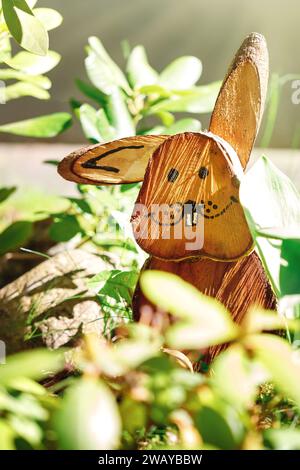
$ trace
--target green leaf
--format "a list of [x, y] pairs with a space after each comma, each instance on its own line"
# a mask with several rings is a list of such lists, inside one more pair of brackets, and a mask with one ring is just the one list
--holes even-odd
[[31, 419], [24, 417], [16, 415], [9, 416], [9, 422], [12, 428], [18, 437], [22, 438], [26, 441], [33, 446], [38, 446], [41, 442], [43, 437], [43, 433], [40, 425]]
[[153, 105], [150, 109], [149, 114], [154, 114], [159, 111], [180, 112], [203, 113], [208, 113], [212, 111], [219, 91], [220, 86], [220, 82], [214, 82], [209, 85], [202, 86], [198, 87], [191, 93], [184, 95], [174, 94], [170, 99], [166, 99], [159, 102]]
[[191, 132], [199, 132], [201, 129], [201, 124], [198, 120], [190, 118], [186, 118], [177, 121], [172, 125], [165, 130], [164, 134], [171, 135], [178, 134], [176, 133]]
[[17, 377], [9, 381], [9, 388], [20, 392], [24, 392], [31, 395], [42, 396], [46, 395], [47, 392], [45, 388], [41, 385], [35, 381], [26, 377]]
[[54, 425], [58, 436], [59, 448], [67, 450], [99, 450], [116, 449], [119, 445], [121, 429], [121, 421], [117, 405], [113, 395], [107, 386], [100, 382], [89, 378], [84, 378], [68, 389], [63, 399], [62, 408], [56, 415]]
[[244, 437], [245, 431], [241, 419], [236, 410], [232, 407], [227, 406], [222, 403], [217, 403], [210, 406], [203, 406], [198, 412], [195, 417], [195, 422], [205, 443], [213, 445], [220, 449], [227, 450], [237, 449], [240, 445]]
[[5, 62], [5, 61], [10, 59], [11, 57], [11, 50], [10, 37], [8, 36], [6, 37], [2, 37], [2, 39], [0, 41], [0, 62]]
[[3, 419], [1, 419], [0, 422], [0, 450], [15, 450], [15, 446], [14, 442], [15, 434], [13, 430], [9, 424]]
[[170, 89], [188, 89], [196, 83], [200, 77], [202, 72], [202, 65], [201, 61], [197, 58], [192, 56], [183, 56], [175, 60], [164, 69], [159, 78], [159, 84], [163, 87]]
[[88, 281], [88, 286], [94, 289], [97, 288], [99, 289], [98, 294], [100, 298], [107, 297], [107, 296], [114, 300], [118, 302], [130, 304], [132, 299], [133, 292], [137, 282], [138, 277], [138, 273], [134, 271], [107, 270], [102, 272], [98, 274]]
[[32, 235], [33, 231], [33, 226], [31, 222], [25, 221], [19, 221], [15, 222], [5, 229], [0, 235], [0, 256], [10, 251], [12, 251], [18, 248], [24, 244], [26, 244]]
[[174, 115], [167, 111], [161, 111], [157, 113], [156, 114], [156, 115], [161, 121], [164, 126], [168, 127], [173, 125], [175, 120], [175, 119]]
[[15, 70], [11, 69], [0, 69], [0, 80], [18, 80], [23, 82], [27, 82], [31, 83], [37, 87], [47, 90], [51, 88], [51, 81], [46, 77], [40, 75], [34, 76], [29, 75], [20, 71]]
[[36, 380], [42, 380], [59, 371], [64, 367], [64, 350], [60, 349], [59, 351], [51, 351], [44, 349], [36, 349], [29, 352], [23, 352], [8, 356], [6, 364], [0, 366], [0, 384], [9, 385], [17, 377], [27, 377]]
[[76, 217], [76, 216], [68, 214], [62, 214], [55, 217], [54, 221], [51, 226], [49, 230], [49, 235], [52, 240], [58, 242], [65, 242], [71, 240], [75, 236], [80, 233], [82, 233], [82, 229]]
[[116, 133], [115, 129], [111, 126], [108, 120], [108, 118], [104, 110], [105, 109], [100, 109], [96, 112], [97, 120], [97, 124], [99, 128], [99, 130], [103, 140], [108, 141], [115, 139]]
[[283, 239], [281, 247], [281, 263], [279, 277], [280, 289], [282, 295], [289, 295], [300, 294], [300, 277], [299, 273], [300, 259], [300, 238], [296, 239]]
[[0, 190], [0, 203], [4, 202], [7, 199], [15, 192], [17, 188], [15, 187], [1, 187]]
[[106, 110], [107, 115], [110, 122], [115, 129], [116, 132], [115, 139], [135, 135], [135, 128], [125, 100], [124, 94], [122, 92], [119, 88], [115, 88], [111, 93], [108, 99]]
[[87, 96], [89, 98], [95, 101], [103, 107], [105, 107], [106, 106], [108, 97], [97, 88], [87, 83], [86, 83], [79, 79], [78, 78], [75, 82], [81, 92]]
[[270, 334], [266, 334], [262, 335], [255, 335], [247, 336], [244, 341], [246, 347], [253, 351], [254, 355], [265, 368], [270, 375], [271, 380], [277, 385], [280, 390], [295, 401], [300, 408], [300, 384], [299, 380], [300, 372], [300, 362], [299, 351], [292, 349], [287, 341]]
[[61, 57], [58, 53], [53, 51], [49, 51], [45, 56], [40, 56], [33, 54], [29, 52], [21, 51], [12, 58], [6, 61], [6, 64], [15, 69], [23, 72], [30, 75], [38, 75], [46, 73], [54, 68], [60, 61]]
[[96, 111], [90, 104], [84, 104], [80, 106], [78, 112], [79, 118], [85, 135], [87, 139], [91, 140], [95, 143], [103, 140], [98, 127], [98, 120]]
[[237, 344], [232, 346], [218, 356], [214, 361], [211, 367], [212, 373], [212, 385], [220, 396], [233, 405], [237, 407], [248, 407], [252, 406], [256, 396], [259, 384], [263, 383], [266, 379], [266, 375], [260, 366], [255, 361], [251, 361], [241, 346]]
[[141, 288], [144, 294], [150, 301], [164, 310], [176, 316], [180, 319], [166, 331], [166, 339], [171, 348], [178, 349], [198, 349], [229, 341], [235, 338], [238, 333], [238, 328], [232, 321], [229, 313], [224, 306], [214, 299], [200, 293], [197, 289], [174, 274], [152, 270], [142, 273], [140, 281]]
[[247, 313], [242, 323], [242, 328], [248, 333], [256, 333], [264, 331], [272, 331], [289, 328], [295, 330], [299, 329], [300, 325], [297, 321], [287, 319], [283, 315], [279, 315], [278, 312], [270, 311], [257, 307], [252, 307]]
[[[293, 184], [267, 157], [261, 157], [246, 174], [241, 183], [240, 192], [240, 199], [243, 206], [248, 224], [252, 235], [265, 268], [268, 274], [276, 294], [281, 296], [285, 294], [286, 284], [281, 284], [282, 276], [288, 279], [287, 275], [296, 269], [289, 254], [290, 249], [295, 252], [296, 242], [287, 241], [291, 239], [299, 238], [300, 228], [300, 196]], [[284, 254], [290, 261], [288, 267], [283, 268], [282, 249], [284, 249]], [[282, 239], [286, 240], [283, 245]]]
[[52, 30], [60, 26], [63, 20], [63, 18], [60, 13], [53, 9], [47, 8], [37, 8], [33, 10], [33, 12], [36, 18], [43, 24], [43, 25], [47, 32], [48, 31]]
[[110, 57], [107, 53], [99, 39], [95, 37], [89, 37], [89, 45], [87, 49], [88, 53], [88, 56], [85, 61], [87, 73], [92, 83], [104, 93], [110, 95], [114, 90], [116, 86], [122, 88], [129, 96], [132, 92], [126, 79], [126, 78], [121, 70]]
[[106, 141], [113, 140], [115, 134], [114, 130], [110, 125], [104, 110], [102, 109], [96, 111], [93, 107], [88, 104], [82, 104], [77, 112], [85, 135], [86, 137], [94, 142], [101, 142]]
[[40, 55], [45, 55], [48, 50], [49, 40], [47, 32], [42, 24], [34, 15], [32, 11], [28, 6], [25, 0], [3, 0], [2, 3], [4, 17], [8, 28], [13, 37], [20, 45], [22, 47], [32, 53]]
[[66, 113], [55, 113], [50, 115], [38, 117], [22, 121], [7, 124], [0, 126], [0, 132], [8, 133], [27, 137], [44, 138], [49, 138], [54, 137], [66, 130], [70, 126], [72, 118], [70, 114]]
[[281, 450], [300, 450], [300, 430], [286, 427], [281, 429], [268, 429], [264, 431], [264, 440], [266, 445], [272, 449]]
[[127, 71], [130, 83], [134, 88], [139, 88], [143, 86], [155, 84], [158, 79], [158, 75], [156, 71], [149, 65], [144, 47], [142, 46], [136, 46], [132, 51], [129, 57], [127, 65]]
[[49, 92], [41, 88], [33, 83], [25, 82], [20, 82], [4, 87], [2, 91], [3, 95], [3, 99], [7, 102], [11, 100], [21, 98], [21, 97], [30, 96], [42, 100], [46, 100], [50, 98]]
[[157, 99], [157, 95], [158, 96], [162, 98], [168, 98], [172, 96], [172, 92], [161, 86], [156, 84], [157, 85], [147, 85], [140, 88], [139, 91], [142, 94], [147, 95], [152, 99]]

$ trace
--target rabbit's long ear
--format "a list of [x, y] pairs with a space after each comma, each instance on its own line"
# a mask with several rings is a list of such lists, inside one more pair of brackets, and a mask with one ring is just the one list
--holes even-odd
[[240, 159], [243, 169], [247, 165], [252, 148], [258, 131], [261, 118], [263, 112], [266, 95], [268, 78], [268, 54], [266, 42], [263, 36], [257, 33], [251, 33], [244, 41], [237, 53], [232, 63], [221, 87], [211, 119], [210, 126], [210, 131], [226, 140], [234, 148]]
[[71, 154], [62, 160], [58, 167], [58, 171], [61, 176], [68, 180], [80, 183], [101, 185], [106, 184], [117, 184], [138, 182], [143, 180], [148, 162], [155, 149], [170, 136], [160, 136], [148, 135], [146, 136], [137, 136], [125, 138], [107, 143], [94, 145], [86, 148], [81, 149]]

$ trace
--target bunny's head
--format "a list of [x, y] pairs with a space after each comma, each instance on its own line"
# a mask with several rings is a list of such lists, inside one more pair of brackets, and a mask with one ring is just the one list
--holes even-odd
[[[160, 258], [175, 260], [193, 257], [206, 257], [222, 261], [235, 260], [247, 254], [252, 248], [252, 240], [239, 199], [239, 185], [250, 156], [263, 111], [268, 79], [268, 55], [265, 40], [260, 34], [252, 33], [244, 41], [235, 58], [223, 83], [212, 115], [208, 132], [178, 134], [173, 136], [135, 136], [103, 144], [98, 144], [73, 153], [60, 162], [58, 171], [66, 179], [82, 183], [100, 185], [130, 183], [143, 181], [132, 218], [136, 240], [145, 251]], [[191, 243], [201, 231], [202, 237], [200, 245]]]

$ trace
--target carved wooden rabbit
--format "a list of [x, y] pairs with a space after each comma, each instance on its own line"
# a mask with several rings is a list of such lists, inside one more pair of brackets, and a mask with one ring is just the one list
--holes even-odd
[[[255, 303], [268, 308], [275, 308], [275, 299], [258, 257], [253, 250], [253, 243], [239, 199], [239, 184], [247, 165], [262, 115], [267, 87], [268, 73], [268, 55], [265, 40], [260, 34], [252, 33], [244, 41], [235, 58], [223, 83], [210, 121], [209, 132], [192, 133], [188, 132], [171, 136], [136, 136], [96, 145], [72, 153], [60, 163], [58, 171], [64, 178], [81, 183], [100, 185], [130, 183], [143, 181], [132, 218], [132, 223], [137, 242], [151, 256], [143, 269], [157, 269], [175, 273], [191, 283], [204, 293], [217, 298], [230, 310], [235, 321], [240, 322], [251, 304]], [[147, 302], [137, 287], [134, 303], [135, 319], [148, 320], [139, 316], [148, 309], [143, 309]], [[209, 350], [209, 360], [219, 351], [219, 346]]]

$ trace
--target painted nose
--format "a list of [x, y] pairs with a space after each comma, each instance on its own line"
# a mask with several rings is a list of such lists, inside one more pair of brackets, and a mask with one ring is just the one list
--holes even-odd
[[197, 204], [196, 201], [192, 200], [187, 200], [183, 205], [183, 217], [186, 226], [193, 226], [197, 224], [201, 205]]

